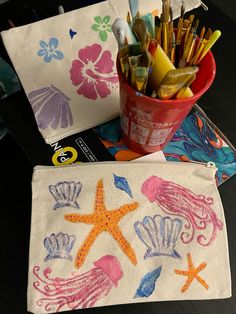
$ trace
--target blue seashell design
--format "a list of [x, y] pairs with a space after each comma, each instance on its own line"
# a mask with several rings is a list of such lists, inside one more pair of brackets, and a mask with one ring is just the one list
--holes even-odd
[[149, 297], [153, 292], [155, 288], [156, 281], [160, 276], [162, 268], [162, 266], [161, 266], [156, 269], [155, 270], [148, 273], [142, 278], [139, 286], [134, 297], [134, 298], [141, 297]]
[[73, 39], [73, 37], [78, 33], [76, 32], [71, 29], [69, 31], [70, 38]]
[[79, 195], [82, 188], [82, 186], [81, 182], [68, 181], [64, 181], [58, 183], [54, 185], [49, 185], [49, 190], [56, 202], [56, 203], [53, 208], [55, 210], [59, 208], [65, 207], [70, 206], [68, 207], [73, 207], [79, 209], [80, 207], [78, 203], [77, 204], [77, 199]]
[[28, 94], [28, 99], [32, 107], [38, 127], [41, 129], [45, 129], [49, 127], [53, 129], [57, 129], [58, 127], [62, 128], [66, 128], [73, 125], [73, 118], [69, 104], [70, 98], [66, 96], [63, 92], [51, 84], [52, 85], [42, 88], [33, 91]]
[[179, 218], [172, 219], [168, 216], [162, 217], [159, 215], [155, 215], [154, 217], [146, 216], [144, 217], [143, 221], [139, 221], [135, 222], [134, 227], [135, 231], [139, 238], [145, 245], [148, 248], [143, 258], [146, 259], [155, 256], [170, 256], [176, 258], [180, 258], [179, 253], [175, 250], [175, 246], [179, 236], [182, 226], [182, 222]]
[[117, 188], [124, 191], [132, 198], [133, 198], [131, 190], [127, 180], [125, 177], [121, 177], [114, 174], [113, 173], [114, 179], [114, 183], [116, 187]]
[[44, 259], [45, 262], [52, 259], [61, 258], [67, 259], [72, 262], [72, 256], [69, 254], [73, 246], [76, 239], [74, 235], [69, 235], [61, 232], [56, 235], [53, 232], [48, 238], [47, 236], [44, 240], [44, 245], [48, 252], [48, 254]]

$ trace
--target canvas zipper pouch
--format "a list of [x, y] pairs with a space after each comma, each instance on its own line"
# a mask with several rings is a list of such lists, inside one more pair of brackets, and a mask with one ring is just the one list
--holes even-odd
[[[118, 12], [119, 12], [119, 16], [123, 18], [126, 18], [128, 10], [129, 12], [130, 10], [131, 12], [129, 2], [133, 3], [132, 7], [134, 11], [134, 14], [138, 11], [142, 14], [155, 11], [156, 10], [158, 10], [158, 14], [160, 15], [162, 11], [162, 1], [150, 0], [149, 1], [145, 0], [132, 1], [126, 0], [106, 0], [113, 6], [117, 13]], [[173, 16], [174, 19], [180, 16], [181, 7], [182, 3], [182, 0], [172, 0], [171, 5]], [[184, 1], [185, 11], [186, 12], [190, 11], [200, 6], [202, 2], [199, 0], [186, 0], [188, 1]]]
[[[1, 33], [2, 39], [6, 49], [20, 80], [33, 111], [39, 129], [46, 143], [51, 144], [66, 137], [88, 129], [117, 117], [120, 111], [118, 78], [116, 68], [116, 58], [118, 50], [118, 45], [111, 28], [112, 24], [117, 17], [123, 17], [124, 9], [127, 15], [128, 0], [125, 5], [120, 1], [105, 1], [19, 27], [15, 27]], [[161, 10], [162, 0], [153, 1], [142, 1], [140, 9], [144, 15], [150, 8]]]
[[126, 162], [116, 163], [105, 162], [59, 167], [36, 166], [34, 170], [32, 181], [32, 209], [28, 282], [28, 310], [33, 313], [50, 313], [76, 309], [120, 304], [175, 300], [196, 300], [229, 298], [231, 294], [231, 281], [226, 224], [221, 200], [214, 179], [216, 171], [215, 166], [190, 163], [130, 163]]

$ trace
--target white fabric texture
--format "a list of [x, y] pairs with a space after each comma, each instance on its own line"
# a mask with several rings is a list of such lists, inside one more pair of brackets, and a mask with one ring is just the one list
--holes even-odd
[[59, 167], [35, 166], [32, 182], [32, 209], [28, 282], [28, 311], [35, 313], [49, 313], [74, 309], [141, 302], [154, 302], [168, 300], [192, 300], [229, 298], [231, 294], [231, 282], [226, 225], [222, 204], [214, 179], [216, 168], [194, 163], [130, 163], [126, 162], [116, 163], [105, 162]]
[[[51, 144], [63, 138], [105, 122], [119, 115], [119, 86], [115, 62], [118, 49], [117, 43], [111, 29], [111, 25], [116, 17], [121, 16], [129, 10], [127, 1], [115, 0], [117, 1], [106, 1], [30, 24], [10, 29], [1, 33], [4, 44], [24, 89], [33, 110], [39, 130], [47, 143]], [[140, 1], [140, 7], [143, 13], [153, 8], [161, 10], [161, 1]], [[187, 8], [196, 7], [196, 0]]]

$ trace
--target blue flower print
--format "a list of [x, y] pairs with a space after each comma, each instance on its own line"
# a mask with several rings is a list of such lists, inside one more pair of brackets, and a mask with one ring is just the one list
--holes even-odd
[[60, 51], [55, 49], [58, 47], [58, 39], [54, 38], [50, 38], [49, 42], [48, 43], [42, 40], [39, 43], [42, 49], [40, 49], [37, 53], [38, 56], [43, 57], [44, 61], [48, 63], [51, 62], [52, 58], [54, 58], [58, 60], [62, 60], [64, 56], [64, 54]]

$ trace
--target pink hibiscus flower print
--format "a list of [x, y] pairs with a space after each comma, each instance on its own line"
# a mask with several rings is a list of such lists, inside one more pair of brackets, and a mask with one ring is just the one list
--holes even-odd
[[100, 96], [101, 98], [105, 98], [110, 95], [112, 89], [118, 86], [118, 80], [117, 73], [113, 72], [114, 64], [112, 57], [111, 52], [107, 50], [102, 51], [102, 47], [98, 44], [93, 44], [93, 45], [84, 47], [78, 51], [78, 59], [72, 61], [72, 66], [70, 70], [70, 75], [73, 85], [78, 86], [77, 93], [89, 99], [96, 100]]

